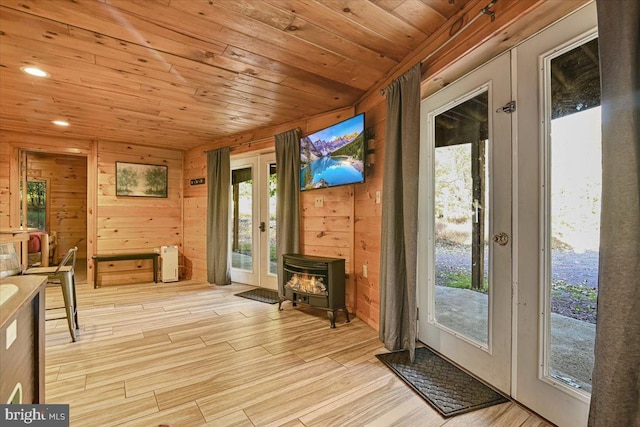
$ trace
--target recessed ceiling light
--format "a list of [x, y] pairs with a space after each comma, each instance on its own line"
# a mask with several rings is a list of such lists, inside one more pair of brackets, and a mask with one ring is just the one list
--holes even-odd
[[21, 67], [21, 70], [26, 73], [34, 76], [41, 77], [48, 77], [51, 75], [50, 74], [40, 68], [28, 66], [23, 66], [25, 67]]
[[55, 120], [51, 122], [59, 126], [65, 126], [63, 127], [69, 126], [69, 123], [67, 121], [59, 120]]

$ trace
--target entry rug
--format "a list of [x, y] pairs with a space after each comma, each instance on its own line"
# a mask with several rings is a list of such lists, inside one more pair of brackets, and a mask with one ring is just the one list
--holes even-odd
[[279, 296], [277, 291], [269, 289], [261, 288], [257, 288], [250, 290], [246, 291], [235, 294], [237, 296], [271, 304], [276, 304], [279, 300]]
[[429, 403], [445, 418], [502, 403], [509, 401], [500, 394], [425, 347], [415, 348], [415, 359], [412, 365], [409, 360], [409, 354], [407, 350], [375, 355], [376, 357], [386, 365], [416, 392]]

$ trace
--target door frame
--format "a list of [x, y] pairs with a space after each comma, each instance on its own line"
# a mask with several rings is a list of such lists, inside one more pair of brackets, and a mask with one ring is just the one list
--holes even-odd
[[97, 205], [97, 183], [98, 179], [97, 162], [97, 140], [75, 145], [74, 140], [55, 143], [56, 138], [29, 135], [29, 141], [22, 141], [17, 138], [11, 141], [10, 178], [10, 228], [20, 228], [20, 180], [26, 180], [26, 169], [21, 171], [23, 153], [32, 152], [55, 155], [65, 155], [85, 157], [87, 165], [87, 191], [86, 196], [87, 210], [86, 217], [87, 227], [86, 231], [87, 247], [86, 263], [87, 267], [87, 281], [89, 285], [93, 284], [93, 260], [91, 256], [95, 251], [97, 239], [97, 225], [96, 221]]
[[[275, 151], [257, 153], [253, 152], [231, 157], [231, 170], [247, 167], [252, 167], [252, 200], [256, 201], [254, 196], [258, 197], [257, 201], [252, 204], [252, 238], [253, 246], [252, 272], [245, 271], [231, 267], [232, 281], [240, 283], [245, 283], [253, 286], [264, 287], [276, 290], [278, 285], [276, 277], [268, 271], [268, 257], [269, 253], [268, 240], [268, 232], [260, 232], [259, 227], [264, 215], [268, 213], [268, 195], [264, 194], [267, 183], [265, 178], [268, 171], [267, 165], [275, 162]], [[232, 212], [230, 208], [230, 236], [232, 236]], [[231, 243], [231, 238], [229, 253], [232, 257]], [[229, 204], [233, 203], [231, 194]]]
[[[543, 107], [539, 82], [541, 70], [541, 63], [537, 56], [528, 60], [524, 57], [526, 44], [536, 37], [544, 38], [549, 45], [542, 52], [557, 50], [593, 35], [597, 31], [595, 2], [591, 2], [571, 12], [543, 30], [511, 48], [511, 97], [517, 101], [517, 108], [511, 116], [512, 131], [511, 140], [511, 213], [513, 218], [511, 233], [512, 264], [511, 269], [511, 372], [510, 395], [519, 402], [560, 426], [586, 425], [590, 398], [583, 392], [577, 391], [563, 384], [542, 377], [544, 367], [538, 345], [545, 339], [544, 320], [539, 315], [539, 308], [544, 301], [544, 296], [540, 289], [540, 277], [544, 273], [539, 251], [542, 246], [541, 228], [545, 213], [540, 205], [542, 194], [543, 154], [540, 146], [545, 124], [541, 121]], [[525, 94], [521, 87], [525, 78], [522, 69], [527, 69], [535, 85], [535, 96]], [[427, 237], [421, 231], [418, 253], [425, 250]], [[419, 179], [432, 180], [433, 171], [427, 170]], [[553, 28], [565, 26], [564, 36], [554, 33]], [[418, 285], [417, 293], [419, 300], [427, 297]], [[418, 259], [418, 270], [424, 272], [425, 264]], [[527, 376], [538, 384], [532, 387], [527, 381]], [[535, 200], [535, 206], [530, 205], [530, 200]], [[426, 203], [421, 196], [419, 203]]]

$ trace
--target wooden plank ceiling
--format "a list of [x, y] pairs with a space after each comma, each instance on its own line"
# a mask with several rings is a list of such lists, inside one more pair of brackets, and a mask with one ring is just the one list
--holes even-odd
[[[0, 0], [0, 129], [14, 131], [122, 141], [152, 146], [187, 149], [232, 135], [282, 123], [352, 105], [470, 0], [68, 0]], [[51, 75], [47, 78], [37, 78], [21, 72], [22, 66], [39, 66]], [[71, 125], [66, 128], [54, 127], [51, 120], [66, 119]]]

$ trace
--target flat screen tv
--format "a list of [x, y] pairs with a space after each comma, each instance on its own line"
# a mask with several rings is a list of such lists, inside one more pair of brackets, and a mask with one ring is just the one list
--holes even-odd
[[304, 137], [300, 141], [300, 185], [302, 191], [365, 182], [365, 176], [366, 140], [365, 142], [364, 114], [360, 114]]

